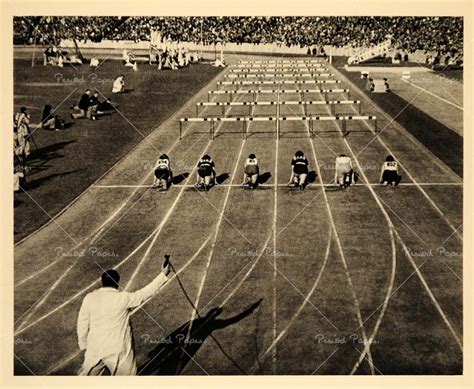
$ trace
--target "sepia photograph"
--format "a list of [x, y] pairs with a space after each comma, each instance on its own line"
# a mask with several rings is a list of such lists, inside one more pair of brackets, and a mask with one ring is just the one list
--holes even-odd
[[464, 151], [465, 107], [466, 95], [464, 65], [467, 36], [465, 14], [430, 14], [429, 1], [422, 14], [379, 15], [366, 8], [363, 14], [317, 13], [317, 7], [272, 15], [271, 5], [264, 16], [243, 8], [240, 16], [217, 9], [207, 14], [162, 14], [158, 5], [146, 14], [129, 3], [129, 16], [118, 16], [109, 2], [109, 12], [92, 16], [86, 12], [16, 12], [12, 5], [7, 46], [12, 57], [11, 93], [2, 87], [6, 123], [5, 169], [13, 167], [13, 191], [4, 185], [12, 220], [9, 236], [12, 253], [10, 282], [12, 335], [4, 335], [14, 352], [4, 354], [14, 378], [45, 376], [349, 376], [463, 376], [472, 367], [465, 363], [465, 311], [472, 305], [464, 259]]

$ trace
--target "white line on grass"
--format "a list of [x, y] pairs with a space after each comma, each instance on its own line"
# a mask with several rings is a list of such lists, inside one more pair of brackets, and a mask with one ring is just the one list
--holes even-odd
[[[272, 225], [273, 237], [273, 292], [273, 313], [272, 311], [273, 325], [272, 331], [273, 337], [273, 341], [274, 343], [277, 336], [277, 259], [277, 230], [278, 208], [278, 174], [279, 152], [279, 130], [277, 133], [275, 144], [274, 187], [274, 201]], [[272, 350], [272, 370], [274, 375], [277, 374], [277, 350], [276, 343]], [[277, 120], [279, 116], [280, 106], [277, 104]], [[280, 99], [279, 91], [277, 97], [278, 103]], [[278, 120], [277, 123], [277, 129], [280, 125]]]
[[[78, 356], [81, 352], [80, 350], [74, 353], [73, 353], [67, 357], [62, 359], [60, 362], [47, 369], [45, 375], [53, 374], [52, 373], [59, 370], [64, 367]], [[206, 246], [210, 239], [212, 234], [207, 237], [207, 238], [201, 245], [200, 247], [193, 255], [177, 272], [178, 275], [184, 271], [198, 256]], [[133, 309], [131, 313], [133, 316], [137, 311], [142, 309], [144, 305], [148, 303], [154, 297], [151, 297], [145, 301], [139, 306]], [[167, 285], [171, 284], [171, 281], [177, 276], [174, 273], [169, 279], [162, 287], [160, 291], [164, 289]], [[123, 262], [122, 262], [115, 268], [118, 268]]]
[[[186, 186], [183, 186], [177, 196], [170, 209], [165, 216], [158, 226], [138, 247], [141, 248], [153, 235], [153, 239], [145, 254], [140, 261], [137, 267], [126, 285], [125, 289], [128, 289], [136, 276], [139, 270], [145, 261], [152, 248], [164, 226], [166, 222], [169, 218], [184, 190]], [[79, 295], [77, 294], [70, 299], [66, 300], [66, 302], [60, 305], [38, 319], [29, 325], [14, 333], [16, 335], [22, 332], [41, 321], [64, 306], [67, 305], [69, 300], [73, 299]], [[213, 140], [209, 140], [203, 152], [204, 153], [206, 152]], [[195, 165], [186, 182], [190, 180], [196, 167]], [[221, 127], [222, 123], [219, 123], [216, 129], [216, 134]], [[86, 291], [96, 283], [93, 283], [92, 285], [85, 289]], [[137, 251], [135, 250], [131, 253], [133, 254]], [[61, 277], [65, 276], [65, 273]], [[230, 107], [227, 111], [231, 109]], [[127, 259], [131, 256], [129, 255]]]
[[[462, 233], [461, 235], [437, 205], [431, 198], [427, 193], [418, 183], [406, 168], [405, 168], [385, 142], [381, 139], [380, 134], [376, 134], [375, 132], [366, 121], [363, 121], [365, 125], [374, 135], [380, 143], [387, 151], [391, 155], [396, 159], [407, 175], [413, 182], [424, 196], [443, 219], [454, 232], [457, 238], [462, 242], [463, 240]], [[339, 73], [340, 77], [346, 79], [335, 67], [334, 71]], [[359, 88], [355, 88], [365, 97], [362, 93]], [[379, 107], [378, 109], [384, 112]], [[354, 107], [352, 107], [355, 113]], [[336, 124], [338, 128], [340, 127]], [[368, 182], [368, 180], [365, 181]]]
[[[371, 360], [370, 348], [377, 334], [385, 314], [391, 296], [395, 281], [397, 261], [397, 257], [396, 244], [394, 236], [394, 226], [390, 218], [386, 219], [389, 230], [392, 251], [391, 272], [386, 294], [381, 308], [382, 308], [374, 326], [374, 328], [367, 342], [364, 341], [364, 349], [350, 373], [352, 376], [358, 370], [367, 354]], [[360, 170], [362, 169], [347, 141], [343, 135], [338, 124], [334, 122], [334, 124], [341, 134], [343, 140], [346, 145], [355, 159]], [[365, 181], [368, 183], [365, 173], [362, 172]], [[367, 184], [371, 191], [375, 193], [370, 184]], [[375, 199], [379, 205], [380, 203], [378, 197]], [[366, 319], [363, 324], [368, 320]]]
[[[391, 219], [374, 190], [371, 186], [367, 186], [377, 203], [387, 221], [391, 226], [391, 228], [401, 244], [408, 258], [419, 278], [429, 296], [452, 335], [461, 351], [462, 351], [462, 343], [459, 337], [450, 322], [431, 290], [425, 279], [421, 273], [408, 249], [394, 225]], [[361, 166], [352, 149], [340, 130], [342, 137], [346, 145], [346, 146], [352, 155], [365, 181], [368, 182], [367, 178]], [[370, 343], [366, 344], [362, 354], [368, 353], [370, 349]], [[376, 334], [375, 331], [371, 338], [374, 338]], [[335, 124], [339, 130], [339, 126], [336, 122]]]
[[[126, 187], [136, 188], [119, 206], [96, 230], [87, 236], [68, 251], [73, 251], [77, 249], [87, 242], [90, 238], [90, 244], [96, 242], [98, 238], [102, 236], [102, 233], [107, 225], [116, 217], [135, 194], [139, 188], [149, 188], [151, 185], [143, 185], [152, 175], [154, 171], [150, 171], [141, 182], [139, 185], [123, 186], [115, 186], [115, 188]], [[43, 268], [33, 273], [24, 279], [15, 284], [15, 288], [36, 277], [62, 260], [61, 256]], [[119, 160], [100, 177], [100, 178], [95, 181], [98, 182], [108, 174], [120, 163], [124, 160], [125, 157]], [[165, 154], [170, 154], [179, 143], [181, 139], [177, 138], [176, 140]], [[192, 128], [195, 123], [191, 123], [185, 130], [185, 134]], [[96, 187], [109, 187], [107, 186], [101, 186], [98, 184], [92, 184], [88, 189]], [[74, 202], [73, 200], [64, 210], [70, 207]], [[151, 136], [159, 126], [150, 133]], [[211, 101], [215, 99], [217, 97], [213, 97]], [[208, 108], [204, 108], [202, 112], [203, 112]], [[141, 142], [135, 147], [137, 147], [143, 142]], [[62, 212], [55, 217], [56, 219]], [[133, 152], [134, 148], [129, 154]], [[105, 231], [108, 232], [110, 228]], [[210, 82], [211, 84], [214, 80]]]
[[[326, 249], [325, 255], [322, 266], [314, 283], [310, 290], [305, 297], [302, 303], [297, 310], [290, 320], [287, 325], [275, 338], [273, 342], [267, 348], [258, 358], [259, 361], [262, 361], [271, 350], [276, 347], [277, 343], [284, 337], [294, 322], [299, 316], [309, 301], [317, 287], [318, 286], [329, 259], [330, 250], [332, 238], [331, 226], [329, 226], [328, 237], [328, 243]], [[258, 365], [252, 369], [252, 372], [256, 370]]]
[[[342, 246], [339, 236], [333, 217], [326, 191], [323, 190], [323, 195], [330, 223], [334, 234], [345, 272], [355, 306], [357, 319], [359, 323], [363, 338], [364, 344], [367, 344], [368, 340], [361, 314], [359, 302], [355, 290], [350, 274], [350, 273]], [[320, 165], [318, 161], [314, 143], [311, 139], [308, 123], [305, 123], [308, 133], [310, 137], [310, 143], [314, 159], [316, 163], [317, 174], [322, 185], [324, 184], [321, 173]], [[368, 361], [370, 369], [372, 375], [374, 375], [374, 367], [372, 357], [369, 348], [368, 353]]]
[[[27, 324], [30, 319], [38, 310], [42, 306], [52, 293], [62, 281], [71, 269], [75, 266], [76, 262], [73, 262], [66, 270], [53, 284], [37, 301], [37, 302], [31, 305], [29, 309], [25, 312], [14, 322], [14, 326], [19, 322], [18, 330], [20, 330]], [[21, 320], [24, 316], [24, 318], [21, 322]]]
[[[224, 217], [224, 215], [230, 195], [231, 187], [228, 187], [224, 200], [224, 202], [217, 223], [215, 227], [214, 236], [211, 246], [203, 276], [202, 276], [196, 298], [194, 302], [195, 307], [198, 307], [201, 295], [203, 291], [212, 259], [214, 255], [214, 251], [222, 222]], [[239, 167], [239, 161], [241, 157], [245, 143], [245, 140], [243, 140], [238, 154], [236, 163], [233, 172], [231, 176], [231, 182], [235, 178], [237, 171]], [[188, 338], [190, 334], [192, 329], [192, 323], [197, 313], [193, 308], [190, 320], [190, 324], [188, 330]]]
[[[463, 186], [462, 182], [457, 183], [447, 182], [432, 183], [426, 182], [428, 183], [399, 183], [398, 186], [459, 186]], [[152, 185], [96, 185], [95, 187], [100, 189], [127, 188], [132, 188], [139, 187], [150, 188]], [[367, 186], [382, 187], [385, 185], [378, 183], [357, 183], [350, 186]], [[336, 184], [321, 184], [311, 183], [306, 187], [330, 187], [339, 186]], [[243, 187], [243, 184], [220, 184], [215, 188], [224, 188], [229, 186], [236, 187]], [[172, 189], [174, 187], [179, 188], [184, 186], [191, 188], [195, 186], [192, 184], [176, 184], [171, 186]], [[275, 184], [259, 184], [259, 187], [275, 187]], [[277, 184], [278, 187], [288, 187], [288, 184]]]
[[260, 253], [255, 261], [233, 290], [223, 301], [219, 306], [222, 308], [237, 292], [240, 288], [244, 281], [246, 280], [253, 270], [265, 252], [265, 250], [269, 243], [271, 239], [272, 235], [270, 234], [265, 243]]
[[[219, 234], [220, 227], [222, 223], [230, 194], [232, 186], [228, 186], [221, 212], [220, 213], [219, 218], [215, 227], [215, 231], [213, 240], [204, 271], [194, 303], [194, 307], [198, 308], [201, 296], [204, 289], [205, 284], [212, 259], [214, 255], [214, 251], [217, 241]], [[230, 182], [233, 182], [236, 176], [238, 169], [240, 165], [239, 164], [245, 144], [245, 139], [243, 139], [238, 153], [237, 158], [230, 180]], [[193, 322], [198, 312], [193, 308], [191, 314], [191, 316], [187, 333], [187, 338], [189, 338], [192, 332]]]
[[402, 81], [421, 90], [426, 93], [460, 110], [463, 111], [463, 107], [448, 100], [443, 98], [428, 90], [419, 86], [411, 81], [409, 81], [402, 79]]

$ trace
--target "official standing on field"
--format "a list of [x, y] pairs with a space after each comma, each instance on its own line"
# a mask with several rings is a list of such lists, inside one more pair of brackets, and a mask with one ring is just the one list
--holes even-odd
[[120, 276], [116, 270], [107, 270], [102, 275], [102, 287], [85, 295], [78, 317], [77, 326], [78, 341], [80, 350], [85, 350], [84, 361], [78, 375], [99, 375], [104, 367], [108, 368], [112, 375], [136, 375], [137, 371], [136, 362], [132, 342], [132, 334], [129, 320], [132, 309], [139, 306], [150, 297], [154, 296], [167, 280], [171, 267], [165, 262], [162, 268], [162, 272], [150, 283], [143, 288], [135, 292], [118, 291]]

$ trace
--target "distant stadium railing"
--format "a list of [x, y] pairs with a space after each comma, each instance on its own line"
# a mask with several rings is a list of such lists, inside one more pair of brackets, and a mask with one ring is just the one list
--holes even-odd
[[[255, 53], [291, 55], [303, 55], [307, 54], [308, 47], [290, 46], [291, 47], [281, 44], [257, 44], [245, 43], [241, 44], [231, 43], [211, 45], [204, 45], [188, 42], [180, 42], [181, 45], [195, 52], [206, 52], [219, 51], [222, 49], [224, 53]], [[80, 49], [115, 50], [120, 50], [127, 49], [145, 53], [149, 51], [150, 45], [150, 41], [139, 41], [139, 42], [123, 40], [104, 40], [100, 42], [84, 42], [78, 41], [78, 45]], [[361, 48], [355, 48], [351, 46], [341, 47], [337, 47], [325, 45], [323, 48], [326, 55], [349, 57], [360, 52]], [[414, 52], [408, 53], [410, 62], [425, 62], [426, 57], [429, 55], [435, 56], [436, 52], [421, 50], [417, 50]], [[71, 40], [61, 40], [60, 47], [67, 49], [74, 49], [74, 42]], [[394, 57], [397, 52], [405, 52], [402, 50], [392, 49], [387, 52], [387, 56]]]

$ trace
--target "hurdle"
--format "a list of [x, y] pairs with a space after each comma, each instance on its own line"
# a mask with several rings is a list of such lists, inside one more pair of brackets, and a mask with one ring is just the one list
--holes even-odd
[[270, 89], [253, 89], [247, 90], [237, 89], [235, 90], [214, 90], [208, 91], [208, 103], [210, 100], [210, 95], [215, 94], [220, 94], [229, 95], [229, 101], [232, 101], [232, 94], [252, 94], [255, 101], [258, 94], [274, 94], [278, 93], [283, 94], [300, 94], [302, 100], [304, 100], [304, 93], [311, 93], [324, 94], [324, 99], [328, 101], [328, 93], [347, 93], [347, 99], [350, 99], [350, 89], [284, 89], [280, 90]]
[[258, 73], [263, 71], [272, 72], [293, 72], [310, 71], [314, 73], [326, 72], [330, 70], [325, 67], [308, 67], [304, 66], [305, 67], [281, 67], [259, 68], [232, 68], [228, 71], [231, 73], [245, 74], [254, 73]]
[[184, 123], [191, 122], [208, 122], [210, 125], [210, 138], [211, 140], [215, 139], [215, 122], [242, 122], [242, 135], [243, 139], [248, 139], [248, 127], [250, 122], [267, 121], [274, 121], [276, 125], [276, 135], [278, 139], [281, 137], [279, 121], [305, 121], [309, 122], [309, 126], [308, 126], [311, 138], [317, 135], [314, 129], [314, 122], [323, 121], [342, 121], [342, 132], [344, 136], [347, 133], [346, 128], [347, 121], [357, 120], [373, 120], [376, 134], [378, 132], [377, 125], [377, 116], [357, 116], [347, 115], [325, 116], [286, 116], [280, 117], [277, 113], [277, 116], [253, 117], [249, 116], [235, 117], [207, 117], [201, 118], [197, 117], [193, 118], [181, 118], [179, 121], [180, 141], [182, 138], [182, 128]]
[[290, 105], [304, 105], [305, 115], [307, 115], [307, 105], [329, 105], [331, 114], [336, 115], [336, 105], [358, 105], [358, 110], [359, 116], [361, 113], [361, 100], [316, 100], [314, 101], [257, 101], [245, 102], [241, 101], [229, 102], [200, 102], [196, 103], [196, 116], [199, 116], [199, 107], [222, 107], [222, 115], [225, 115], [225, 111], [226, 107], [239, 106], [249, 106], [249, 116], [251, 116], [251, 111], [253, 106], [267, 106]]
[[255, 69], [256, 70], [269, 69], [267, 70], [286, 69], [327, 69], [327, 66], [320, 64], [279, 64], [281, 65], [273, 64], [257, 64], [253, 65], [241, 64], [239, 65], [235, 65], [230, 69], [235, 69], [243, 71], [251, 70]]
[[247, 81], [218, 81], [217, 84], [218, 86], [233, 85], [286, 85], [317, 84], [332, 84], [341, 83], [341, 80], [335, 80], [331, 79], [332, 80], [281, 80], [277, 81], [271, 80]]
[[275, 64], [286, 63], [323, 63], [323, 61], [315, 59], [299, 60], [294, 60], [287, 59], [283, 60], [239, 60], [238, 64], [264, 64], [271, 63], [269, 64], [277, 63]]
[[321, 77], [331, 77], [335, 75], [332, 73], [314, 73], [308, 72], [306, 73], [272, 73], [250, 74], [228, 74], [223, 77], [228, 78], [234, 78], [232, 79], [241, 78], [286, 78]]

